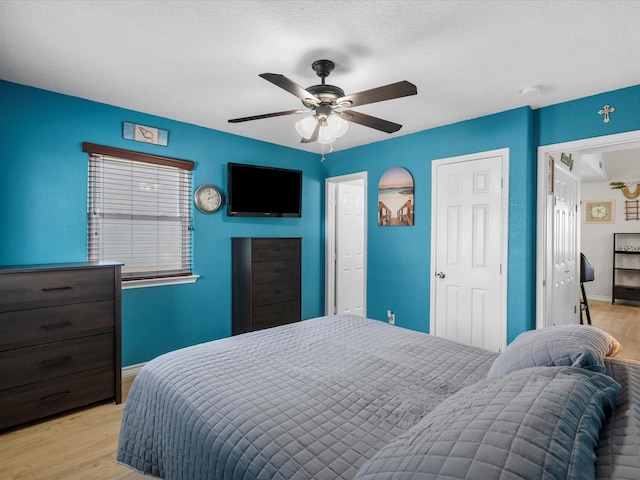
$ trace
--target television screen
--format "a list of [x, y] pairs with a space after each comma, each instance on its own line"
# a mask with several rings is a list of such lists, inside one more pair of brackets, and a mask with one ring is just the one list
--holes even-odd
[[227, 215], [232, 216], [257, 217], [301, 217], [302, 181], [302, 171], [288, 169], [233, 163], [228, 163], [227, 182]]

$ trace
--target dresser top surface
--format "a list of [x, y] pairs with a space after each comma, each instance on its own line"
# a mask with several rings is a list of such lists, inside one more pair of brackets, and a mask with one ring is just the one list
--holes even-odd
[[67, 269], [96, 268], [122, 266], [122, 263], [103, 262], [102, 263], [96, 262], [69, 262], [67, 263], [37, 264], [15, 265], [0, 265], [0, 273], [24, 272], [27, 271], [41, 271], [48, 270]]

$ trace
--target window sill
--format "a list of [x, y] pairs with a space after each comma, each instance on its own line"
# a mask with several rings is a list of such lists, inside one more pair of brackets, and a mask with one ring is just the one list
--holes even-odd
[[195, 283], [199, 277], [199, 275], [192, 275], [190, 276], [181, 276], [161, 278], [149, 279], [122, 281], [121, 284], [121, 289], [123, 290], [149, 287], [184, 284]]

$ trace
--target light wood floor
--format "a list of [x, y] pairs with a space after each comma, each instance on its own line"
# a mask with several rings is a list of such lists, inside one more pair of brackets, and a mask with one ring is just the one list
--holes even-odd
[[[0, 434], [0, 480], [142, 480], [151, 478], [132, 471], [115, 463], [115, 456], [124, 402], [119, 405], [107, 403], [75, 411], [71, 413]], [[123, 378], [123, 398], [125, 398], [134, 377]]]
[[588, 300], [590, 314], [591, 314], [592, 325], [597, 327], [607, 332], [617, 339], [623, 346], [623, 350], [618, 354], [618, 358], [640, 361], [640, 306], [622, 305], [618, 304], [612, 305], [611, 302], [602, 301]]
[[[117, 405], [108, 403], [82, 410], [0, 434], [0, 480], [141, 480], [150, 478], [118, 465], [114, 461], [124, 403]], [[619, 305], [612, 305], [607, 302], [591, 300], [589, 304], [593, 325], [608, 332], [624, 345], [619, 357], [640, 361], [640, 307]], [[123, 379], [123, 399], [127, 396], [133, 377]]]

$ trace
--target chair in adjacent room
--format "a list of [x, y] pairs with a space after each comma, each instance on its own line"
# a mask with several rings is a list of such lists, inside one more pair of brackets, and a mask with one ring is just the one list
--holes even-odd
[[592, 264], [590, 264], [585, 255], [581, 253], [580, 272], [580, 281], [581, 295], [580, 310], [581, 308], [580, 317], [580, 323], [584, 325], [583, 316], [583, 312], [587, 313], [586, 314], [587, 322], [591, 326], [591, 320], [587, 298], [584, 286], [584, 282], [594, 281], [594, 268]]

